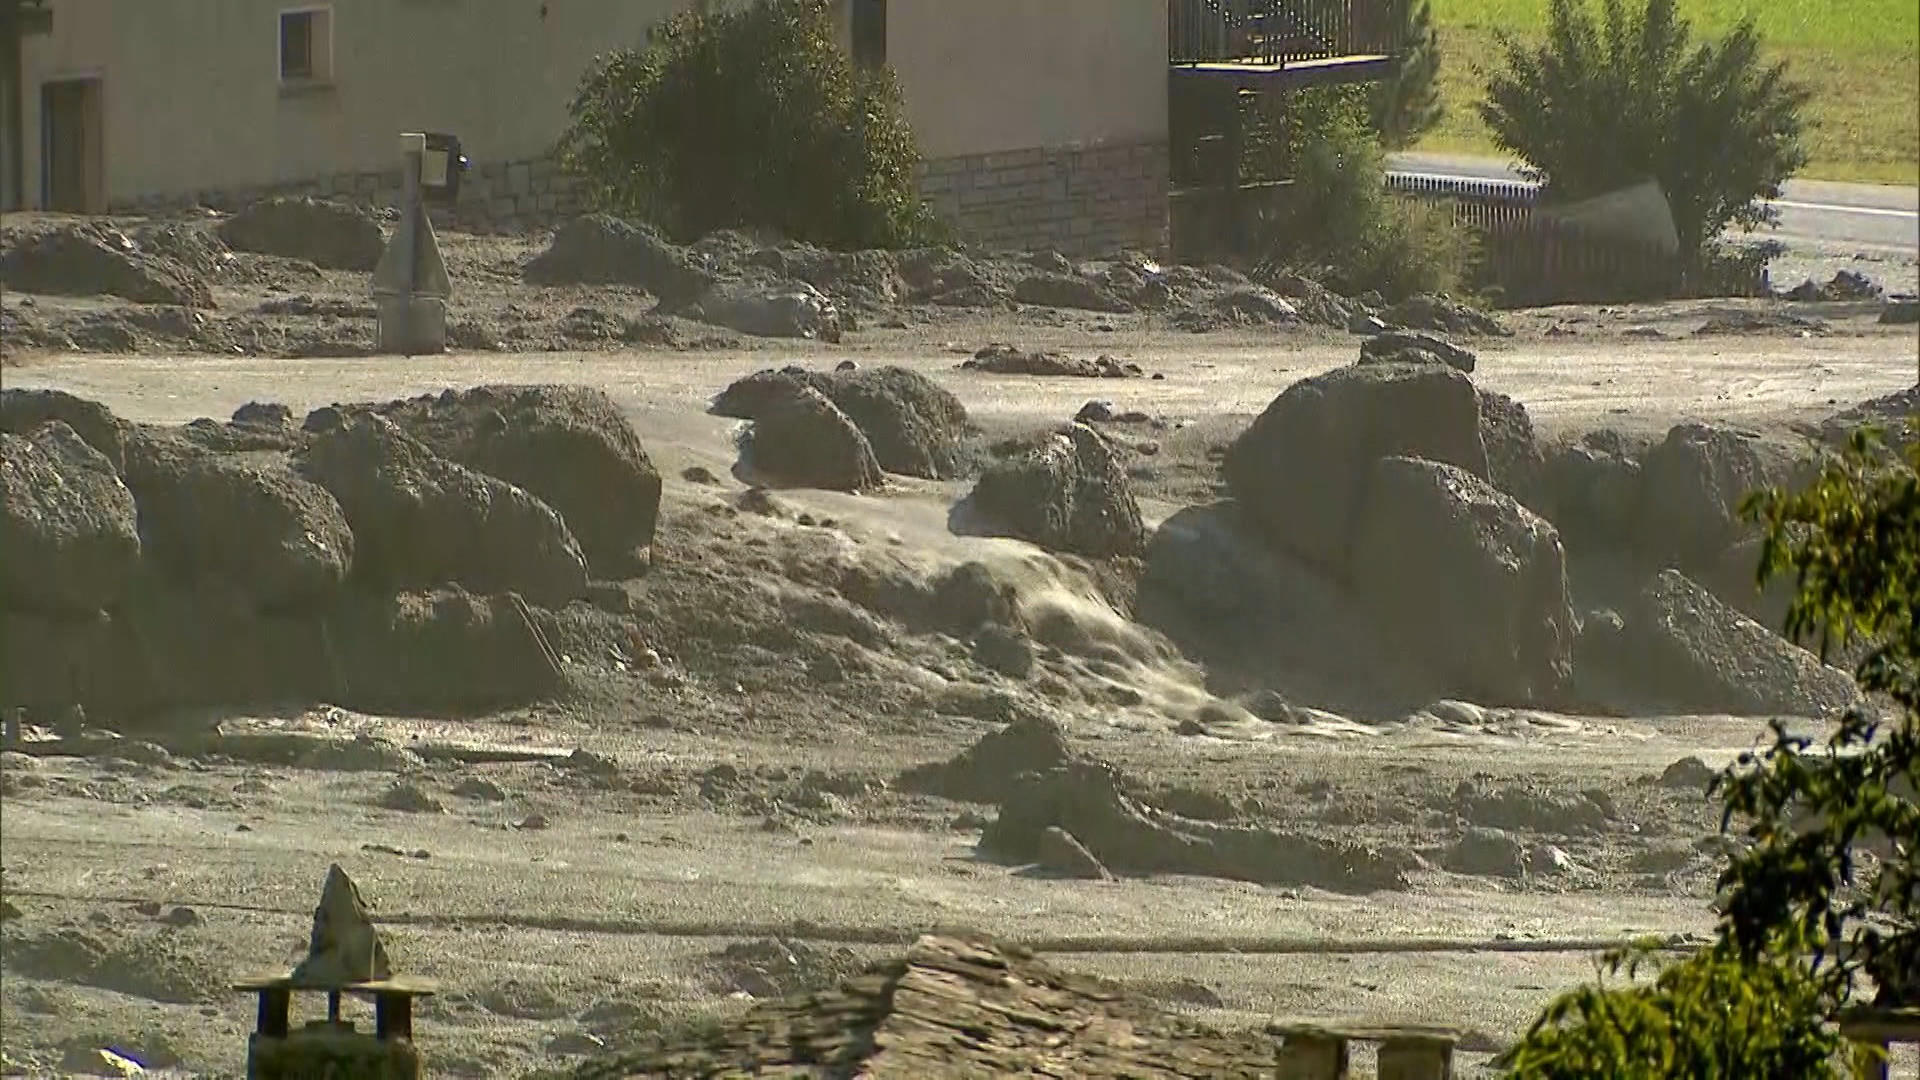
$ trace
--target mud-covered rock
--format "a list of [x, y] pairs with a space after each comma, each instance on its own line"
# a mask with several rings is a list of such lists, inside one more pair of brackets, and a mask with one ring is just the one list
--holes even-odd
[[565, 692], [566, 678], [535, 610], [512, 596], [480, 596], [454, 588], [351, 599], [333, 618], [333, 638], [338, 656], [336, 700], [349, 707], [373, 711], [438, 714], [488, 711], [550, 699]]
[[1146, 549], [1146, 528], [1126, 474], [1106, 439], [1091, 427], [1077, 423], [1042, 438], [1036, 446], [992, 466], [981, 476], [967, 502], [979, 525], [990, 532], [1026, 539], [1045, 548], [1095, 557], [1137, 555]]
[[565, 521], [551, 507], [523, 489], [443, 459], [381, 415], [344, 417], [332, 429], [314, 432], [301, 462], [302, 472], [328, 490], [340, 504], [355, 537], [354, 578], [383, 590], [428, 589], [455, 583], [478, 592], [520, 592], [535, 603], [561, 603], [586, 594], [587, 562]]
[[1524, 405], [1507, 395], [1484, 389], [1477, 389], [1482, 440], [1486, 448], [1488, 463], [1488, 479], [1499, 489], [1530, 505], [1535, 498], [1545, 460], [1529, 414]]
[[1099, 281], [1071, 273], [1042, 273], [1025, 277], [1017, 282], [1013, 290], [1013, 297], [1017, 302], [1036, 306], [1082, 310], [1106, 313], [1121, 313], [1133, 311], [1133, 305], [1119, 296]]
[[124, 440], [130, 426], [103, 405], [59, 390], [7, 388], [0, 391], [0, 430], [24, 436], [49, 420], [59, 420], [65, 423], [90, 445], [107, 458], [117, 472], [124, 464]]
[[1052, 377], [1113, 378], [1139, 378], [1146, 374], [1138, 365], [1124, 362], [1105, 354], [1091, 360], [1055, 351], [1027, 351], [1012, 345], [996, 343], [983, 348], [960, 366], [965, 370], [975, 370], [998, 374]]
[[557, 231], [547, 249], [527, 262], [522, 273], [526, 281], [542, 285], [581, 284], [619, 284], [637, 286], [656, 296], [669, 311], [698, 300], [716, 281], [716, 277], [700, 265], [684, 248], [666, 241], [650, 229], [606, 214], [591, 214], [571, 220]]
[[1554, 522], [1569, 549], [1580, 552], [1600, 552], [1630, 546], [1640, 505], [1642, 472], [1640, 462], [1620, 448], [1585, 441], [1555, 445], [1544, 450], [1529, 505]]
[[279, 456], [245, 457], [215, 453], [182, 439], [142, 432], [129, 443], [126, 482], [136, 499], [142, 544], [150, 563], [182, 584], [217, 582], [233, 590], [257, 611], [272, 612], [312, 609], [327, 602], [345, 581], [353, 558], [354, 539], [340, 505], [325, 489], [296, 475]]
[[1429, 666], [1445, 693], [1498, 704], [1552, 704], [1562, 699], [1570, 683], [1577, 622], [1572, 611], [1562, 548], [1553, 526], [1480, 478], [1457, 467], [1398, 456], [1379, 461], [1355, 538], [1352, 576], [1355, 592], [1383, 632]]
[[900, 773], [894, 785], [901, 791], [969, 802], [998, 803], [1008, 798], [1018, 785], [1017, 777], [1024, 772], [1065, 766], [1073, 757], [1060, 724], [1049, 718], [1029, 715], [985, 736], [953, 759], [915, 766]]
[[968, 634], [985, 625], [1011, 625], [1018, 617], [1017, 593], [1013, 586], [996, 578], [991, 568], [980, 562], [967, 562], [956, 567], [941, 576], [934, 588], [930, 603], [930, 623], [937, 628], [959, 634]]
[[1738, 516], [1740, 503], [1748, 493], [1775, 484], [1787, 484], [1800, 468], [1788, 450], [1754, 435], [1721, 425], [1690, 422], [1674, 426], [1664, 441], [1647, 451], [1642, 461], [1641, 495], [1637, 517], [1638, 548], [1644, 556], [1657, 561], [1673, 561], [1685, 568], [1707, 565], [1746, 531]]
[[1439, 363], [1469, 375], [1475, 370], [1477, 359], [1475, 354], [1433, 334], [1411, 331], [1387, 330], [1369, 337], [1361, 344], [1359, 364], [1391, 363]]
[[1408, 298], [1382, 312], [1382, 318], [1392, 326], [1463, 336], [1511, 336], [1512, 332], [1491, 315], [1441, 294], [1420, 294]]
[[782, 398], [762, 409], [742, 442], [743, 460], [753, 472], [795, 486], [854, 492], [872, 489], [885, 483], [881, 468], [867, 439], [859, 427], [827, 397], [811, 386], [791, 387]]
[[1446, 852], [1442, 863], [1446, 869], [1459, 874], [1508, 878], [1520, 878], [1526, 875], [1529, 864], [1527, 848], [1516, 837], [1502, 830], [1487, 828], [1472, 828], [1461, 836]]
[[371, 272], [377, 265], [385, 249], [385, 238], [380, 223], [369, 210], [345, 203], [303, 196], [270, 198], [254, 202], [219, 224], [219, 236], [232, 250], [302, 260], [326, 269]]
[[1299, 381], [1280, 394], [1229, 449], [1224, 465], [1226, 482], [1244, 511], [1266, 532], [1273, 543], [1344, 580], [1346, 576], [1357, 514], [1366, 502], [1375, 461], [1401, 454], [1451, 464], [1484, 479], [1488, 473], [1487, 453], [1481, 434], [1479, 404], [1472, 382], [1458, 371], [1435, 365], [1383, 364], [1351, 366]]
[[72, 296], [115, 296], [138, 303], [210, 308], [214, 301], [206, 278], [169, 257], [144, 251], [128, 236], [99, 222], [84, 221], [6, 235], [5, 251], [0, 253], [0, 285], [17, 292]]
[[1024, 863], [1037, 862], [1047, 828], [1058, 828], [1074, 836], [1096, 860], [1118, 874], [1190, 874], [1273, 885], [1310, 885], [1336, 891], [1357, 893], [1404, 887], [1411, 861], [1352, 842], [1333, 842], [1268, 830], [1195, 821], [1160, 811], [1137, 798], [1114, 768], [1099, 763], [1078, 761], [1044, 771], [1023, 774], [980, 840], [981, 853], [1000, 860]]
[[52, 420], [23, 435], [0, 432], [0, 552], [0, 598], [9, 608], [52, 613], [88, 613], [113, 605], [137, 569], [141, 555], [134, 500], [109, 460], [63, 421]]
[[850, 417], [868, 439], [882, 468], [891, 473], [941, 480], [962, 474], [967, 464], [964, 443], [971, 426], [965, 409], [956, 396], [910, 368], [890, 367], [818, 373], [795, 367], [757, 372], [731, 384], [716, 397], [711, 410], [719, 415], [752, 420], [770, 405], [783, 399], [794, 386], [807, 386], [819, 391]]
[[551, 385], [488, 386], [388, 403], [376, 409], [443, 457], [526, 490], [561, 514], [596, 573], [607, 578], [630, 576], [653, 541], [662, 490], [662, 479], [636, 432], [617, 406], [603, 391], [586, 387]]
[[686, 309], [689, 316], [756, 337], [801, 339], [839, 342], [844, 325], [840, 312], [832, 300], [808, 283], [796, 281], [724, 281], [714, 284]]
[[1858, 691], [1848, 674], [1822, 663], [1816, 655], [1789, 642], [1738, 612], [1677, 570], [1668, 569], [1655, 576], [1625, 613], [1622, 630], [1609, 640], [1583, 644], [1581, 662], [1602, 665], [1610, 679], [1594, 680], [1612, 689], [1615, 707], [1628, 710], [1766, 716], [1824, 717], [1858, 701]]

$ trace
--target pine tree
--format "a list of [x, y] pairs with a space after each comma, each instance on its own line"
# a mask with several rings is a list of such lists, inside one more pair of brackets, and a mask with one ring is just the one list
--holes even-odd
[[1372, 122], [1384, 145], [1390, 149], [1404, 149], [1438, 124], [1446, 111], [1437, 86], [1442, 57], [1438, 32], [1433, 23], [1430, 0], [1411, 0], [1401, 6], [1403, 22], [1400, 39], [1404, 48], [1391, 75], [1373, 86], [1370, 102]]

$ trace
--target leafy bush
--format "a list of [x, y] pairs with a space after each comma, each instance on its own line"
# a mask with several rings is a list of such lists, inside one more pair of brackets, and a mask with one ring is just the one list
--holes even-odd
[[1285, 171], [1294, 181], [1262, 244], [1267, 264], [1293, 268], [1349, 295], [1376, 290], [1391, 302], [1418, 292], [1460, 292], [1473, 252], [1473, 234], [1455, 224], [1447, 207], [1392, 195], [1385, 187], [1386, 157], [1371, 125], [1365, 92], [1342, 88], [1303, 92], [1284, 105], [1285, 112], [1260, 125], [1264, 171]]
[[1836, 1067], [1837, 1037], [1823, 1024], [1819, 987], [1806, 966], [1798, 960], [1747, 962], [1722, 950], [1712, 950], [1659, 967], [1651, 984], [1607, 986], [1606, 978], [1624, 973], [1635, 980], [1652, 961], [1651, 951], [1635, 950], [1613, 953], [1602, 962], [1599, 982], [1567, 992], [1550, 1005], [1524, 1038], [1498, 1061], [1511, 1076], [1540, 1080], [1665, 1080], [1681, 1077], [1821, 1078], [1845, 1075]]
[[1503, 1062], [1514, 1077], [1835, 1076], [1833, 1039], [1824, 1024], [1857, 996], [1860, 974], [1875, 980], [1879, 1006], [1920, 1004], [1920, 614], [1920, 430], [1896, 453], [1871, 432], [1860, 431], [1802, 492], [1771, 490], [1749, 496], [1742, 513], [1767, 529], [1759, 580], [1791, 571], [1799, 586], [1785, 629], [1796, 640], [1816, 638], [1823, 657], [1838, 646], [1865, 649], [1855, 674], [1862, 688], [1891, 702], [1896, 715], [1886, 723], [1872, 706], [1850, 711], [1820, 749], [1776, 723], [1770, 748], [1745, 755], [1715, 783], [1724, 803], [1723, 830], [1739, 822], [1749, 844], [1722, 872], [1719, 936], [1711, 950], [1662, 971], [1651, 987], [1581, 987], [1557, 999]]
[[1758, 35], [1749, 19], [1719, 40], [1693, 46], [1689, 24], [1677, 13], [1677, 0], [1644, 0], [1645, 6], [1629, 13], [1624, 0], [1602, 0], [1598, 25], [1582, 0], [1552, 0], [1546, 43], [1533, 48], [1502, 38], [1504, 69], [1493, 73], [1480, 112], [1501, 148], [1519, 156], [1555, 197], [1575, 200], [1614, 191], [1652, 176], [1668, 196], [1684, 253], [1694, 253], [1729, 225], [1757, 225], [1774, 221], [1774, 212], [1758, 200], [1779, 197], [1782, 182], [1806, 163], [1801, 112], [1810, 95], [1786, 77], [1785, 64], [1762, 62]]
[[1400, 39], [1404, 50], [1391, 75], [1371, 86], [1368, 100], [1371, 124], [1385, 147], [1396, 150], [1407, 148], [1440, 123], [1445, 111], [1437, 84], [1442, 61], [1438, 30], [1433, 21], [1430, 0], [1419, 0], [1398, 5], [1403, 20]]
[[829, 0], [756, 0], [751, 5], [696, 6], [656, 26], [645, 49], [620, 51], [598, 58], [576, 91], [559, 151], [564, 165], [585, 182], [589, 200], [599, 208], [652, 221], [683, 240], [728, 227], [769, 228], [791, 238], [841, 248], [898, 246], [921, 241], [935, 225], [916, 195], [913, 174], [918, 155], [893, 77], [889, 71], [857, 70], [839, 45]]

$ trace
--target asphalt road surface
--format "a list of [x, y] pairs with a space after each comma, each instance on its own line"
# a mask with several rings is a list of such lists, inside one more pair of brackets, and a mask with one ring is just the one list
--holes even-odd
[[[1801, 180], [1787, 182], [1781, 199], [1773, 203], [1780, 210], [1780, 227], [1766, 234], [1794, 248], [1814, 248], [1905, 260], [1920, 258], [1920, 188]], [[1389, 166], [1396, 172], [1427, 176], [1488, 180], [1520, 180], [1515, 168], [1498, 159], [1415, 153], [1392, 154]]]

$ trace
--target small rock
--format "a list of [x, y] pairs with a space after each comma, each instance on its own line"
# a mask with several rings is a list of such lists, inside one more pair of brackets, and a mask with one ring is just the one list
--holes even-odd
[[184, 906], [176, 906], [166, 913], [161, 920], [165, 925], [181, 928], [187, 928], [202, 925], [205, 921], [194, 909]]
[[686, 482], [710, 486], [719, 484], [719, 480], [713, 472], [703, 466], [695, 466], [684, 469], [681, 475]]
[[550, 822], [544, 814], [534, 813], [528, 815], [515, 823], [515, 828], [522, 831], [538, 831], [548, 829]]
[[1015, 679], [1026, 679], [1034, 669], [1035, 657], [1033, 645], [1026, 636], [1000, 624], [988, 623], [982, 627], [974, 637], [972, 652], [974, 661], [984, 667]]
[[1519, 840], [1503, 830], [1486, 828], [1474, 828], [1468, 830], [1445, 855], [1443, 864], [1447, 870], [1460, 874], [1518, 878], [1526, 874], [1528, 866], [1528, 853]]
[[594, 1035], [583, 1032], [563, 1032], [555, 1035], [548, 1039], [545, 1045], [546, 1052], [555, 1055], [583, 1055], [600, 1053], [606, 1049], [606, 1042]]
[[850, 372], [858, 369], [858, 364], [854, 361], [850, 359], [840, 361], [835, 367], [835, 370], [841, 372]]
[[451, 790], [453, 794], [460, 797], [486, 801], [502, 801], [507, 797], [506, 792], [497, 783], [478, 777], [470, 777], [463, 780]]
[[1718, 774], [1698, 756], [1689, 756], [1675, 761], [1662, 772], [1658, 782], [1662, 787], [1703, 792]]
[[1114, 417], [1113, 407], [1110, 402], [1094, 400], [1084, 404], [1074, 417], [1076, 422], [1104, 422], [1111, 421]]
[[146, 1071], [138, 1062], [105, 1048], [76, 1046], [68, 1047], [61, 1060], [61, 1071], [66, 1074], [105, 1077], [126, 1077], [142, 1075]]
[[386, 809], [402, 812], [419, 813], [440, 813], [445, 809], [438, 799], [414, 785], [402, 782], [393, 785], [378, 799], [378, 805]]
[[1036, 854], [1036, 865], [1049, 873], [1063, 877], [1088, 880], [1109, 880], [1113, 875], [1071, 834], [1055, 825], [1045, 829], [1039, 838]]

